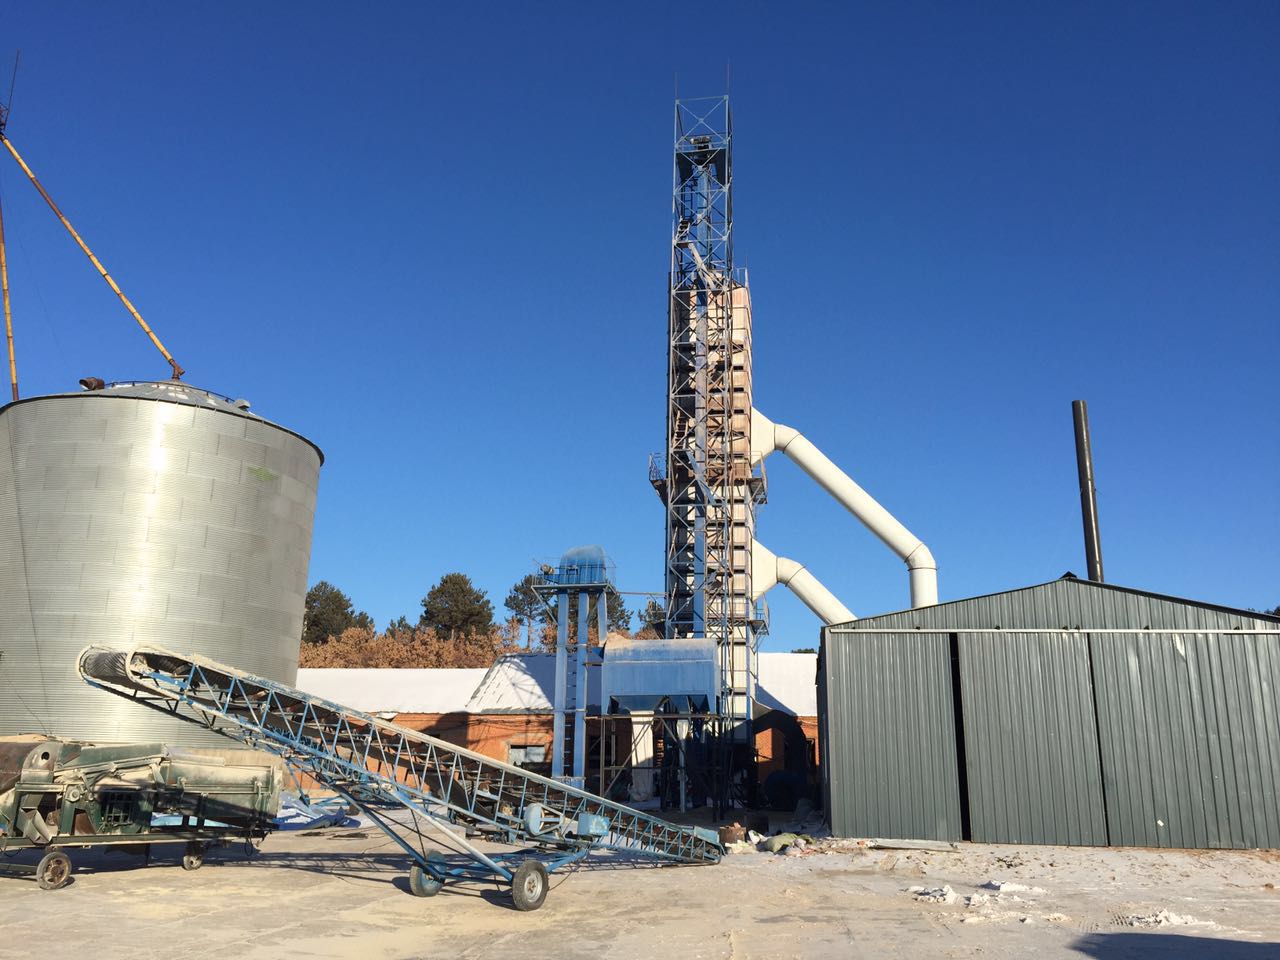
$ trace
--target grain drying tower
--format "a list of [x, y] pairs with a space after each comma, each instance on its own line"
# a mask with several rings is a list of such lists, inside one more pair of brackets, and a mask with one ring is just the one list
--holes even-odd
[[764, 594], [784, 584], [826, 624], [854, 621], [855, 615], [799, 562], [775, 555], [756, 539], [757, 511], [767, 501], [766, 457], [782, 451], [902, 560], [908, 567], [912, 607], [937, 603], [937, 567], [929, 548], [797, 430], [766, 418], [754, 405], [751, 295], [746, 271], [735, 268], [733, 242], [732, 120], [728, 96], [676, 101], [671, 252], [668, 309], [668, 362], [665, 455], [650, 461], [650, 479], [665, 505], [666, 640], [712, 640], [720, 685], [705, 728], [716, 747], [709, 777], [721, 790], [735, 770], [749, 763], [758, 642], [769, 626]]
[[98, 741], [155, 739], [175, 743], [199, 741], [200, 731], [86, 687], [75, 672], [76, 653], [87, 644], [152, 642], [195, 652], [289, 684], [295, 681], [321, 452], [311, 441], [248, 412], [248, 405], [173, 380], [118, 384], [79, 393], [28, 398], [0, 408], [0, 733], [39, 732]]

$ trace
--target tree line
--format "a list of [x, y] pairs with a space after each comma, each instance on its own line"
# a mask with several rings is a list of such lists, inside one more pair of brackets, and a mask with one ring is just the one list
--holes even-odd
[[[421, 611], [414, 620], [402, 614], [380, 631], [366, 611], [357, 610], [350, 596], [329, 581], [318, 581], [306, 594], [300, 652], [301, 667], [479, 667], [491, 665], [503, 653], [524, 650], [553, 651], [556, 640], [556, 597], [541, 598], [535, 588], [546, 580], [539, 574], [528, 574], [513, 584], [503, 604], [508, 616], [502, 623], [496, 622], [494, 607], [487, 594], [462, 572], [450, 572], [441, 577], [420, 601]], [[607, 603], [608, 632], [629, 635], [636, 615], [628, 610], [621, 596], [611, 592]], [[652, 598], [639, 613], [640, 636], [662, 636], [666, 614], [661, 603]], [[576, 638], [577, 598], [570, 598], [571, 636]], [[587, 643], [600, 644], [593, 615]]]

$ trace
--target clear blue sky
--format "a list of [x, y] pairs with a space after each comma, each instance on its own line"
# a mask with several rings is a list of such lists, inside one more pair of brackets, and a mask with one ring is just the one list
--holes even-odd
[[[607, 547], [625, 590], [661, 590], [663, 512], [646, 479], [647, 454], [663, 445], [673, 75], [686, 95], [721, 93], [730, 61], [736, 125], [736, 251], [754, 284], [757, 406], [804, 431], [934, 549], [944, 599], [1014, 587], [1084, 570], [1069, 401], [1091, 403], [1106, 571], [1113, 582], [1239, 606], [1280, 604], [1280, 541], [1277, 361], [1280, 356], [1280, 7], [1274, 3], [840, 4], [293, 4], [11, 4], [0, 22], [0, 62], [24, 51], [9, 135], [199, 385], [252, 400], [256, 411], [310, 437], [326, 451], [310, 579], [335, 581], [380, 622], [408, 613], [443, 572], [464, 570], [500, 601], [535, 560], [590, 541]], [[24, 394], [71, 389], [78, 377], [162, 378], [166, 368], [5, 156], [0, 158]], [[773, 460], [759, 537], [776, 552], [801, 560], [862, 616], [907, 605], [906, 569], [787, 462]], [[772, 594], [774, 650], [814, 644], [818, 623], [794, 599]]]

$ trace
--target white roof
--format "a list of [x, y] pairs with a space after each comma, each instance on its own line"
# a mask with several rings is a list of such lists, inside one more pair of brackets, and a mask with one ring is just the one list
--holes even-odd
[[[491, 668], [445, 669], [298, 669], [297, 688], [339, 704], [369, 713], [507, 713], [552, 712], [555, 663], [554, 654], [505, 654]], [[759, 653], [757, 700], [764, 709], [779, 709], [798, 716], [817, 716], [816, 654]], [[588, 668], [588, 707], [598, 710], [600, 699], [600, 672], [597, 665]]]
[[[505, 654], [488, 670], [466, 706], [467, 711], [473, 713], [520, 713], [553, 711], [555, 672], [555, 654]], [[588, 693], [588, 708], [598, 709], [600, 682], [598, 650], [591, 650], [592, 664], [587, 670]]]
[[444, 668], [388, 669], [363, 668], [337, 669], [299, 668], [296, 685], [299, 689], [341, 705], [368, 713], [415, 713], [432, 714], [463, 711], [472, 694], [487, 672], [485, 668]]
[[757, 702], [766, 709], [779, 709], [797, 716], [815, 717], [817, 713], [816, 654], [802, 653], [762, 653], [758, 654], [758, 675]]

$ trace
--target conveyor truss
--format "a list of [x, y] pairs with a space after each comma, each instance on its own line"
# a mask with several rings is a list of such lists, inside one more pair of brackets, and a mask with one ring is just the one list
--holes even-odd
[[[588, 792], [276, 682], [199, 657], [144, 645], [125, 650], [92, 645], [79, 654], [79, 675], [92, 686], [209, 729], [254, 748], [266, 750], [358, 807], [406, 853], [412, 863], [408, 885], [417, 896], [433, 896], [450, 880], [496, 880], [511, 884], [514, 903], [521, 910], [537, 909], [546, 897], [549, 872], [578, 863], [593, 851], [604, 850], [671, 864], [718, 863], [723, 851], [715, 831], [671, 823]], [[507, 854], [488, 854], [471, 841], [477, 837], [525, 849]], [[447, 849], [455, 855], [447, 858], [427, 843]]]

